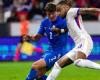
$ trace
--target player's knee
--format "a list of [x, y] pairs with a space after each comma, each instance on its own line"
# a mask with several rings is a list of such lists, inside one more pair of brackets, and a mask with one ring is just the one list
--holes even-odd
[[34, 64], [34, 62], [32, 65], [32, 69], [37, 70], [39, 69], [39, 65], [38, 64]]
[[84, 63], [83, 60], [84, 59], [78, 59], [74, 61], [74, 65], [79, 67], [83, 67], [85, 66], [80, 64]]
[[39, 70], [43, 68], [45, 68], [46, 64], [45, 62], [41, 61], [36, 61], [38, 62], [34, 62], [32, 65], [32, 69]]
[[64, 67], [69, 65], [73, 63], [73, 60], [65, 56], [66, 57], [64, 57], [57, 61], [57, 62], [61, 68], [65, 68]]

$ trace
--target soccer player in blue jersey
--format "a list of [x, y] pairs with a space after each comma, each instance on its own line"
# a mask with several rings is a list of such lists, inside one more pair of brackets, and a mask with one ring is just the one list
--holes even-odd
[[[36, 35], [31, 37], [32, 40], [35, 41], [39, 40], [40, 38], [44, 36], [44, 33], [47, 37], [49, 42], [49, 46], [48, 50], [44, 53], [43, 58], [42, 58], [39, 60], [33, 63], [32, 67], [26, 79], [27, 80], [38, 80], [38, 79], [42, 80], [46, 80], [44, 75], [46, 71], [48, 71], [54, 64], [54, 63], [64, 55], [65, 55], [67, 51], [66, 47], [67, 41], [68, 32], [66, 28], [67, 26], [66, 19], [60, 18], [62, 17], [57, 16], [56, 11], [56, 5], [52, 3], [48, 3], [45, 8], [45, 11], [47, 16], [41, 23], [40, 28], [37, 34]], [[52, 29], [56, 27], [60, 29], [58, 30], [54, 30]]]

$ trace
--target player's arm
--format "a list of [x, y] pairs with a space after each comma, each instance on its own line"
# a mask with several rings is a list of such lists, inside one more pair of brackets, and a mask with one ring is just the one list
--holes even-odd
[[63, 29], [60, 29], [56, 27], [51, 29], [53, 30], [51, 31], [53, 31], [59, 34], [67, 32], [69, 30], [67, 28]]
[[62, 23], [62, 28], [53, 27], [52, 30], [53, 31], [57, 33], [57, 34], [61, 34], [67, 32], [68, 32], [67, 23], [66, 19], [64, 19]]
[[30, 40], [37, 41], [43, 36], [44, 36], [45, 31], [44, 27], [45, 25], [45, 21], [43, 20], [40, 25], [40, 27], [36, 35], [34, 35], [30, 38], [32, 39]]
[[45, 31], [44, 28], [45, 24], [42, 22], [44, 21], [42, 21], [39, 29], [37, 33], [37, 34], [30, 36], [28, 35], [24, 38], [26, 39], [34, 41], [38, 41], [42, 36], [44, 36]]
[[37, 41], [41, 39], [40, 38], [44, 35], [38, 34], [32, 36], [29, 38], [33, 41]]
[[100, 8], [80, 8], [79, 12], [80, 14], [91, 13], [95, 13], [99, 12], [100, 14]]
[[66, 22], [63, 22], [62, 28], [61, 29], [56, 27], [53, 27], [52, 30], [53, 31], [57, 33], [57, 34], [61, 34], [67, 32], [68, 32], [68, 30]]
[[35, 35], [31, 35], [33, 36], [26, 35], [23, 37], [23, 41], [27, 41], [30, 40], [34, 41], [38, 41], [42, 36], [41, 34], [37, 34]]

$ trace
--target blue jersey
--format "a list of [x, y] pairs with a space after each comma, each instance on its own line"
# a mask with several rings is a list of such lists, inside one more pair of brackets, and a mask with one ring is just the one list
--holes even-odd
[[62, 51], [66, 50], [67, 40], [68, 32], [63, 33], [59, 35], [58, 35], [50, 29], [54, 26], [61, 29], [65, 29], [67, 26], [67, 24], [66, 19], [64, 19], [59, 16], [58, 15], [56, 21], [52, 22], [50, 19], [49, 20], [47, 16], [41, 23], [40, 28], [38, 32], [38, 34], [42, 34], [42, 35], [46, 34], [49, 41], [50, 49], [54, 50], [55, 51], [56, 49], [56, 53], [58, 51]]
[[54, 64], [54, 63], [67, 53], [66, 44], [67, 46], [67, 40], [68, 32], [63, 33], [59, 35], [56, 34], [58, 33], [53, 32], [51, 28], [54, 26], [58, 28], [63, 29], [67, 28], [67, 24], [66, 19], [62, 19], [61, 17], [57, 16], [56, 21], [52, 22], [49, 18], [48, 20], [48, 17], [44, 19], [41, 23], [40, 30], [39, 28], [38, 34], [44, 35], [45, 34], [46, 34], [49, 42], [49, 49], [44, 53], [43, 58], [45, 60], [47, 69], [50, 69]]

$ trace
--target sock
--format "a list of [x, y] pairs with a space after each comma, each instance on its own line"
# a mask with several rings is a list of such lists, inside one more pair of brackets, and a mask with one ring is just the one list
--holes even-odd
[[96, 69], [100, 69], [100, 65], [96, 63], [86, 59], [79, 59], [74, 62], [74, 63], [76, 66], [83, 67], [91, 68]]
[[33, 69], [31, 69], [26, 79], [27, 80], [35, 80], [37, 76], [37, 71]]
[[61, 71], [61, 68], [57, 62], [54, 64], [54, 66], [51, 72], [47, 78], [46, 80], [55, 80]]

